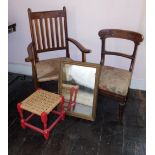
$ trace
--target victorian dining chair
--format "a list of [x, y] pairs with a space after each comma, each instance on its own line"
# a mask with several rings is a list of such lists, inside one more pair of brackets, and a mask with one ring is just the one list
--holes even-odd
[[[137, 49], [138, 45], [143, 41], [143, 36], [139, 33], [131, 31], [126, 30], [114, 29], [101, 29], [98, 34], [101, 40], [102, 47], [101, 48], [101, 62], [100, 60], [101, 67], [101, 71], [99, 85], [99, 92], [100, 94], [109, 96], [115, 99], [119, 102], [119, 121], [122, 122], [122, 120], [125, 104], [126, 106], [128, 92], [132, 76], [135, 61]], [[127, 52], [127, 49], [125, 49], [126, 52], [123, 52], [109, 51], [105, 48], [107, 48], [108, 39], [115, 39], [119, 39], [119, 41], [124, 40], [132, 41], [134, 48], [133, 46], [133, 50], [130, 55]], [[114, 58], [116, 58], [115, 56], [122, 57], [130, 60], [128, 69], [123, 69], [119, 67], [109, 66], [111, 65], [105, 65], [106, 56], [114, 56]], [[123, 47], [124, 49], [124, 44]]]
[[[24, 60], [27, 62], [31, 62], [32, 64], [32, 74], [34, 82], [34, 85], [36, 89], [39, 87], [39, 82], [49, 81], [52, 80], [56, 80], [58, 79], [58, 75], [60, 71], [60, 62], [63, 61], [67, 60], [68, 61], [73, 61], [70, 57], [69, 46], [69, 42], [71, 42], [76, 46], [78, 47], [81, 52], [82, 56], [82, 62], [86, 61], [86, 53], [90, 53], [91, 51], [80, 44], [80, 43], [73, 39], [68, 37], [67, 20], [66, 9], [64, 6], [62, 10], [45, 11], [41, 12], [32, 12], [30, 8], [28, 10], [29, 23], [30, 27], [31, 35], [32, 42], [28, 45], [27, 49], [28, 53], [28, 57]], [[62, 53], [62, 51], [65, 51], [65, 56], [63, 57], [47, 59], [48, 60], [39, 60], [39, 54], [45, 52], [50, 52], [48, 51], [54, 52], [54, 51]]]

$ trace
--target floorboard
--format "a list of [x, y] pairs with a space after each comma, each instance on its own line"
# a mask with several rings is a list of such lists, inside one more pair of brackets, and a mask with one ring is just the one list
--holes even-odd
[[[83, 120], [78, 118], [72, 117], [67, 116], [63, 122], [59, 123], [51, 133], [48, 141], [44, 140], [43, 136], [36, 132], [30, 129], [22, 129], [20, 126], [19, 115], [16, 108], [17, 103], [21, 101], [31, 94], [34, 90], [32, 79], [31, 77], [17, 74], [9, 73], [8, 100], [8, 154], [11, 155], [78, 155], [146, 155], [146, 92], [144, 91], [130, 89], [128, 101], [126, 106], [124, 115], [123, 120], [123, 125], [119, 124], [117, 117], [118, 107], [117, 102], [107, 97], [102, 96], [98, 96], [96, 116], [96, 120], [94, 122]], [[58, 83], [54, 81], [42, 83], [41, 87], [49, 91], [57, 92], [58, 88]], [[40, 125], [37, 116], [31, 121]], [[54, 120], [51, 116], [50, 121]]]

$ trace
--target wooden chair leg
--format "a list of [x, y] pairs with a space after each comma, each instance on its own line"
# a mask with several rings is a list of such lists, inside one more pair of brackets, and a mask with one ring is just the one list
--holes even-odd
[[123, 105], [119, 104], [119, 122], [122, 123], [124, 110], [125, 105]]
[[124, 109], [126, 105], [127, 101], [127, 95], [124, 99], [123, 103], [121, 103], [123, 102], [119, 103], [119, 121], [122, 125], [123, 121], [122, 123], [123, 119]]
[[34, 87], [36, 91], [39, 87], [39, 84], [37, 80], [37, 78], [33, 72], [32, 78], [33, 76]]
[[34, 87], [36, 91], [39, 87], [39, 84], [35, 78], [34, 81]]
[[37, 90], [39, 88], [39, 84], [37, 79], [37, 75], [35, 69], [34, 64], [32, 64], [32, 74], [34, 85], [35, 90]]

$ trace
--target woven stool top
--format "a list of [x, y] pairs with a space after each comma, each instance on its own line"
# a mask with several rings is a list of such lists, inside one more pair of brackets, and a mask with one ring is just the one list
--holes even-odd
[[46, 112], [47, 114], [53, 110], [60, 102], [61, 100], [61, 96], [57, 94], [52, 93], [41, 89], [39, 89], [23, 101], [22, 100], [21, 105], [22, 109], [26, 110], [32, 113], [39, 115], [41, 115], [42, 112]]

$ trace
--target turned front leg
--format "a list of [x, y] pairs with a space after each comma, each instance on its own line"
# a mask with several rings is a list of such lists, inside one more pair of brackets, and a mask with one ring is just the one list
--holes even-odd
[[44, 130], [47, 129], [47, 114], [44, 112], [42, 112], [41, 115], [41, 120], [43, 124], [44, 128]]
[[43, 134], [45, 139], [48, 139], [49, 135], [49, 132], [47, 128], [47, 119], [48, 121], [47, 114], [44, 112], [42, 112], [41, 115], [41, 120], [43, 124], [44, 128], [44, 130]]
[[23, 111], [21, 107], [21, 103], [18, 103], [17, 105], [17, 109], [19, 113], [20, 117], [21, 126], [22, 128], [26, 128], [25, 123], [25, 121], [23, 115]]

